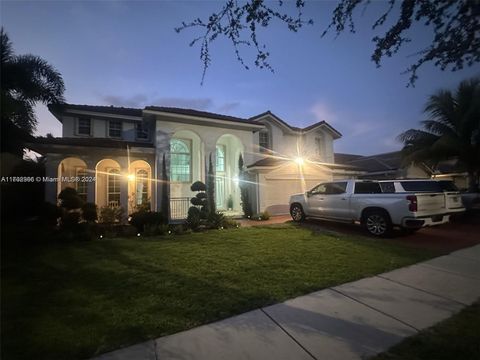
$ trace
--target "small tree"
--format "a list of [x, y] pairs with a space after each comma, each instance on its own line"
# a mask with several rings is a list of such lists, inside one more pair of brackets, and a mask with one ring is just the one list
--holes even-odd
[[215, 176], [213, 172], [213, 167], [211, 155], [210, 153], [209, 162], [209, 166], [207, 184], [207, 202], [208, 212], [211, 213], [215, 213], [216, 211], [215, 196]]
[[197, 192], [196, 196], [190, 199], [192, 206], [188, 209], [187, 224], [192, 230], [197, 230], [201, 224], [201, 220], [207, 218], [208, 210], [208, 204], [206, 190], [206, 185], [200, 181], [195, 181], [191, 186], [191, 191]]
[[168, 186], [169, 185], [166, 164], [166, 156], [164, 152], [163, 156], [162, 169], [162, 179], [161, 192], [162, 196], [161, 203], [161, 213], [163, 214], [165, 223], [168, 223], [169, 217], [169, 207]]
[[241, 204], [243, 212], [245, 217], [251, 217], [253, 213], [249, 196], [248, 185], [245, 180], [247, 176], [245, 172], [243, 158], [240, 153], [238, 164], [239, 170], [239, 184], [241, 196]]

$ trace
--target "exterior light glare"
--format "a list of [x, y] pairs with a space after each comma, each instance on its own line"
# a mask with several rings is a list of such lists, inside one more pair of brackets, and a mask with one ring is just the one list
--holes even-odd
[[137, 233], [137, 237], [140, 237], [142, 235], [139, 233]]
[[134, 181], [135, 179], [135, 175], [133, 174], [128, 174], [127, 177], [129, 181]]
[[296, 159], [295, 157], [295, 161], [299, 166], [300, 164], [300, 166], [304, 164], [304, 159], [301, 157], [297, 157]]
[[239, 184], [239, 178], [238, 176], [234, 176], [233, 179], [235, 185], [238, 186]]

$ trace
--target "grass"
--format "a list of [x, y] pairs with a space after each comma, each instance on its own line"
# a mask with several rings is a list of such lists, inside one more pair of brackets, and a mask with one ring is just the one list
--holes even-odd
[[388, 351], [371, 358], [370, 360], [453, 360], [461, 359], [464, 360], [480, 360], [480, 303], [478, 302], [464, 309], [458, 314], [416, 335], [405, 340], [401, 343], [393, 347]]
[[245, 228], [160, 238], [102, 240], [79, 243], [49, 243], [12, 248], [2, 252], [2, 359], [75, 359], [86, 358], [121, 347], [183, 330], [334, 285], [347, 282], [417, 262], [436, 255], [431, 251], [408, 248], [396, 242], [369, 238], [315, 233], [310, 230], [287, 224], [278, 226]]

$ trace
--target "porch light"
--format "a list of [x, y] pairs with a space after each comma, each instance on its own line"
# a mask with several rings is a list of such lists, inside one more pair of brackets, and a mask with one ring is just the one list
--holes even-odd
[[304, 159], [301, 157], [296, 157], [294, 161], [300, 166], [302, 166], [304, 163]]
[[142, 235], [139, 233], [137, 233], [137, 237], [140, 237]]
[[239, 184], [239, 178], [238, 176], [234, 176], [233, 179], [235, 186], [238, 186]]
[[133, 174], [128, 174], [127, 177], [129, 181], [134, 181], [135, 179], [135, 175]]

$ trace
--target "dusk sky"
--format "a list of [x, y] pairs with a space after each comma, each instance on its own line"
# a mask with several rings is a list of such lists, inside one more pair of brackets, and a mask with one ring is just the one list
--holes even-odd
[[[224, 39], [217, 40], [211, 47], [212, 64], [206, 74], [205, 83], [201, 85], [202, 64], [199, 57], [199, 47], [189, 47], [190, 41], [201, 33], [199, 29], [191, 29], [178, 34], [173, 30], [183, 22], [199, 17], [204, 19], [222, 6], [223, 1], [150, 1], [146, 2], [92, 1], [5, 1], [1, 0], [1, 22], [8, 34], [17, 54], [31, 53], [40, 56], [56, 67], [65, 81], [67, 102], [76, 104], [109, 105], [136, 107], [151, 105], [184, 107], [248, 118], [268, 109], [293, 126], [306, 126], [323, 119], [342, 133], [343, 137], [335, 143], [335, 151], [368, 155], [401, 149], [401, 144], [394, 139], [400, 132], [419, 125], [419, 121], [425, 118], [422, 109], [429, 95], [441, 88], [454, 89], [460, 81], [480, 73], [479, 65], [456, 72], [442, 71], [429, 64], [420, 69], [416, 86], [407, 88], [408, 76], [400, 74], [417, 58], [413, 54], [428, 44], [431, 34], [423, 25], [412, 28], [410, 34], [414, 40], [393, 57], [384, 59], [382, 67], [378, 69], [370, 59], [374, 46], [371, 40], [375, 34], [383, 34], [386, 27], [373, 33], [371, 26], [387, 5], [381, 2], [371, 4], [364, 15], [359, 11], [356, 17], [357, 34], [343, 33], [337, 39], [333, 32], [323, 38], [319, 37], [329, 22], [335, 2], [306, 1], [305, 17], [314, 19], [314, 25], [304, 27], [297, 33], [290, 32], [278, 21], [258, 33], [260, 41], [266, 43], [271, 54], [270, 62], [276, 73], [257, 69], [253, 65], [253, 52], [246, 47], [242, 53], [252, 70], [245, 70], [237, 60], [229, 42]], [[37, 133], [43, 135], [49, 132], [61, 136], [61, 125], [42, 105], [37, 112], [39, 124]]]

